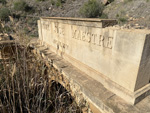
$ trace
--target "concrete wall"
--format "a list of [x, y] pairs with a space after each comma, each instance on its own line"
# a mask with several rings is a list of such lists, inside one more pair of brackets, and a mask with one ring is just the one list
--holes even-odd
[[150, 41], [150, 36], [149, 38], [150, 31], [138, 30], [128, 30], [111, 27], [106, 27], [110, 25], [116, 24], [116, 20], [110, 20], [88, 19], [61, 18], [42, 18], [38, 21], [39, 33], [39, 39], [48, 44], [52, 51], [63, 57], [65, 59], [93, 78], [100, 82], [107, 88], [113, 92], [131, 103], [134, 103], [137, 97], [141, 96], [141, 95], [149, 90], [149, 86], [150, 74], [149, 69], [150, 63], [149, 59]]

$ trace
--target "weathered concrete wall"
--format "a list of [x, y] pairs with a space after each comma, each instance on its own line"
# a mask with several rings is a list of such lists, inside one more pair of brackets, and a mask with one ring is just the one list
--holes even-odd
[[102, 83], [105, 87], [126, 100], [127, 101], [133, 104], [146, 96], [149, 93], [145, 93], [150, 90], [149, 84], [150, 76], [148, 67], [150, 66], [149, 61], [149, 56], [150, 42], [149, 44], [150, 36], [150, 31], [136, 30], [124, 30], [111, 27], [105, 27], [111, 25], [116, 24], [116, 21], [112, 20], [85, 19], [60, 18], [43, 18], [38, 22], [39, 30], [39, 39], [44, 42], [50, 46], [52, 51], [58, 54], [91, 77]]
[[139, 113], [149, 113], [150, 111], [150, 95], [134, 106], [128, 103], [122, 99], [121, 98], [105, 88], [101, 83], [96, 80], [93, 79], [83, 72], [64, 59], [62, 59], [62, 57], [51, 51], [50, 50], [50, 46], [45, 46], [43, 42], [43, 44], [38, 40], [33, 40], [30, 44], [31, 50], [39, 60], [39, 57], [42, 58], [45, 63], [46, 67], [47, 65], [46, 71], [47, 69], [46, 74], [47, 74], [49, 79], [53, 80], [58, 82], [66, 88], [68, 92], [70, 92], [75, 99], [79, 106], [83, 105], [82, 106], [83, 113], [90, 113], [91, 109], [93, 113], [132, 113], [130, 112]]

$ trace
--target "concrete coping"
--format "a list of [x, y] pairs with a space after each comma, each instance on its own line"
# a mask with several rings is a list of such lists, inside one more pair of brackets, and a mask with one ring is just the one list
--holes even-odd
[[132, 28], [134, 29], [123, 28], [114, 26], [110, 26], [105, 29], [108, 29], [120, 30], [123, 31], [130, 32], [143, 33], [150, 34], [150, 29], [136, 29]]
[[66, 17], [41, 17], [41, 19], [49, 19], [62, 20], [66, 20], [77, 21], [81, 21], [94, 22], [115, 22], [116, 24], [117, 20], [113, 19], [106, 19], [92, 18], [80, 18]]
[[81, 26], [95, 27], [104, 28], [109, 26], [113, 26], [117, 24], [118, 23], [117, 20], [113, 19], [112, 20], [110, 19], [105, 19], [91, 18], [79, 18], [65, 17], [43, 17], [39, 18], [42, 20], [42, 19], [44, 20], [45, 19], [57, 22], [61, 23], [59, 22], [66, 24], [73, 24]]

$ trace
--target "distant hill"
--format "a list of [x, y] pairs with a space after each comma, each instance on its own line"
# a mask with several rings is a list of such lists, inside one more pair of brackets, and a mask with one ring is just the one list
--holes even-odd
[[[17, 31], [26, 34], [33, 37], [37, 37], [38, 36], [37, 27], [37, 20], [42, 16], [51, 17], [49, 16], [58, 17], [76, 17], [80, 18], [84, 17], [103, 18], [113, 19], [117, 19], [121, 25], [124, 24], [128, 25], [129, 24], [132, 26], [141, 26], [150, 28], [150, 0], [0, 0], [0, 17], [1, 21], [5, 24], [5, 28], [3, 28], [4, 33], [5, 32], [9, 32], [11, 33]], [[0, 31], [3, 31], [1, 30], [1, 25], [0, 27]], [[101, 4], [104, 3], [106, 4]]]

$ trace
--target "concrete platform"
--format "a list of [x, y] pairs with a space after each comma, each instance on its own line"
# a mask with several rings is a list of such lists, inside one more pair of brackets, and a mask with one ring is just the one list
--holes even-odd
[[62, 73], [63, 74], [72, 80], [80, 86], [80, 89], [83, 94], [88, 98], [88, 102], [90, 103], [90, 108], [92, 109], [93, 113], [101, 113], [99, 112], [106, 113], [150, 113], [150, 96], [148, 96], [137, 104], [133, 106], [134, 105], [129, 104], [125, 101], [110, 91], [105, 88], [101, 83], [88, 76], [70, 63], [65, 60], [59, 56], [49, 50], [51, 49], [47, 47], [43, 45], [42, 45], [38, 42], [35, 43], [35, 40], [34, 43], [32, 46], [38, 51], [47, 59], [49, 59], [53, 61], [53, 63], [54, 67], [61, 71]]

